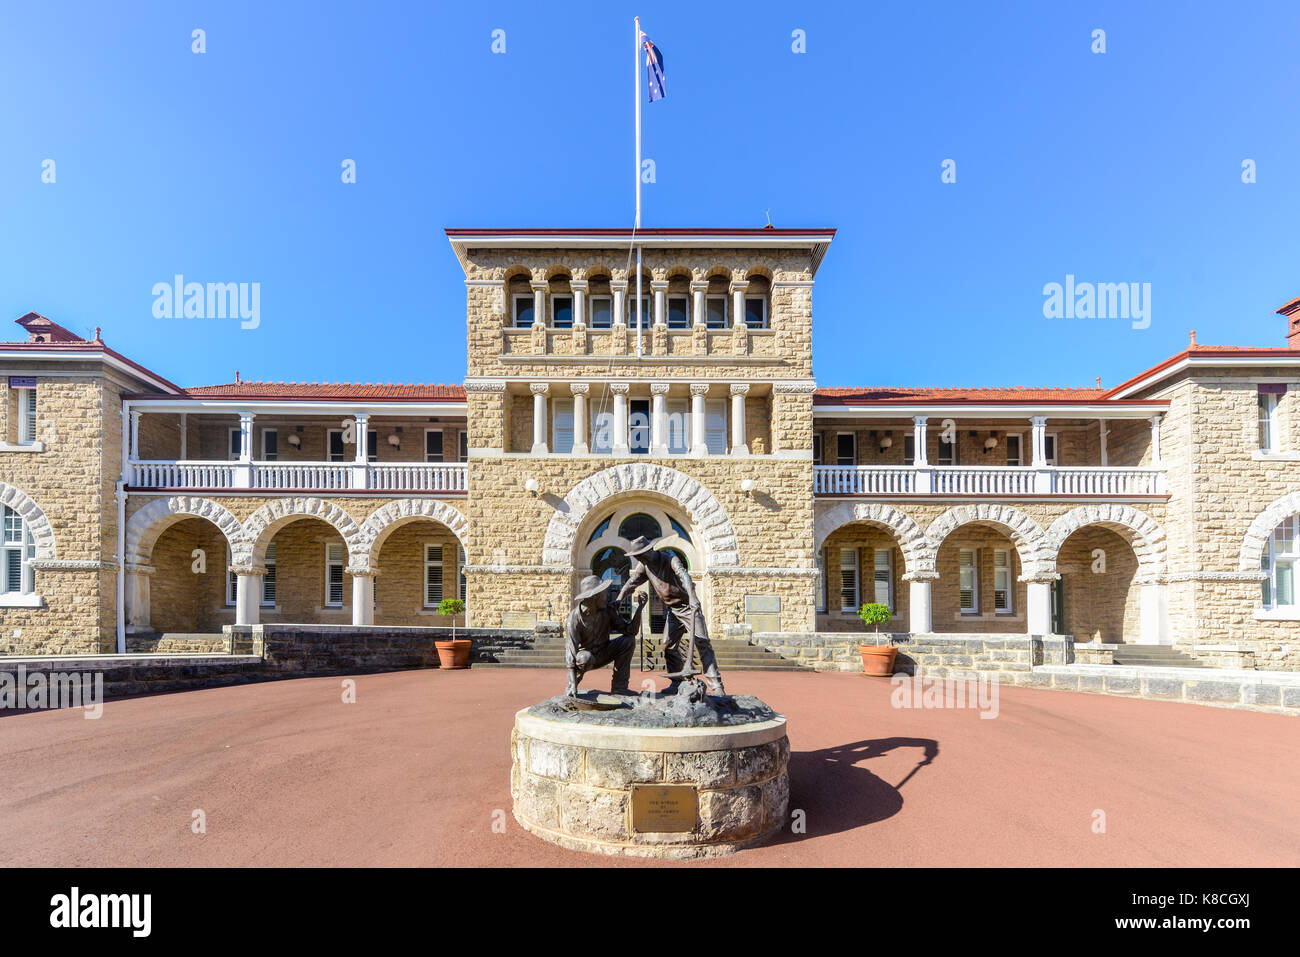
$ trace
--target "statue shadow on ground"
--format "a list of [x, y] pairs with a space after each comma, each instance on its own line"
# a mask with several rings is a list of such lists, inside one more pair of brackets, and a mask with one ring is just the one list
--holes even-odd
[[[789, 823], [771, 843], [777, 844], [795, 841], [805, 837], [839, 833], [884, 820], [896, 814], [903, 806], [902, 787], [922, 769], [933, 763], [940, 751], [936, 740], [923, 738], [892, 737], [860, 741], [817, 751], [791, 753], [789, 764], [790, 790], [789, 813], [799, 810], [805, 811], [807, 832], [802, 834], [791, 833]], [[917, 762], [897, 784], [891, 784], [860, 764], [901, 748], [920, 749]]]

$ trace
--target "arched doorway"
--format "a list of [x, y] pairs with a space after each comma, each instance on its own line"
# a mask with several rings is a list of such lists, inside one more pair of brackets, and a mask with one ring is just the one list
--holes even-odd
[[[629, 576], [631, 562], [626, 552], [633, 540], [641, 535], [655, 543], [656, 549], [674, 552], [690, 572], [699, 569], [699, 553], [688, 521], [649, 501], [628, 502], [608, 509], [594, 521], [577, 558], [576, 571], [579, 579], [591, 573], [611, 582], [611, 598], [622, 586]], [[642, 634], [662, 634], [665, 623], [665, 610], [652, 591], [643, 615]], [[631, 611], [632, 604], [628, 598], [620, 609], [626, 614]], [[700, 592], [701, 604], [707, 603], [706, 597]]]

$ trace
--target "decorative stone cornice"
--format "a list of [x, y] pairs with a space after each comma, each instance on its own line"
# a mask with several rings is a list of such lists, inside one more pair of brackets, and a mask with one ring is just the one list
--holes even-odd
[[229, 570], [233, 572], [237, 575], [248, 576], [246, 575], [259, 576], [265, 575], [266, 570], [265, 565], [255, 564], [238, 563], [229, 565]]
[[466, 564], [462, 570], [467, 574], [560, 574], [569, 575], [574, 572], [574, 567], [570, 565], [510, 565], [502, 564], [472, 565]]
[[1159, 577], [1158, 581], [1169, 582], [1186, 582], [1197, 581], [1220, 582], [1242, 582], [1257, 583], [1267, 580], [1268, 575], [1260, 569], [1250, 571], [1199, 571], [1168, 573]]
[[[119, 567], [116, 561], [80, 560], [45, 560], [37, 559], [30, 562], [30, 566], [36, 571], [77, 571], [100, 570], [115, 570]], [[152, 574], [154, 568], [149, 568], [147, 573]]]
[[801, 381], [796, 382], [777, 382], [773, 384], [773, 392], [779, 394], [814, 394], [817, 388], [815, 382]]
[[498, 394], [506, 392], [507, 386], [505, 380], [466, 380], [463, 385], [464, 389], [468, 393]]
[[789, 568], [759, 568], [722, 567], [714, 569], [707, 569], [704, 575], [737, 577], [741, 576], [762, 577], [793, 578], [804, 578], [815, 579], [820, 574], [816, 568], [809, 569]]

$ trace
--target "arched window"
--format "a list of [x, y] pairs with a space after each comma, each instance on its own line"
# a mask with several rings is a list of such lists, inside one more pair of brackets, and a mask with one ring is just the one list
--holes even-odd
[[617, 547], [608, 547], [597, 553], [592, 562], [592, 573], [605, 580], [613, 581], [615, 592], [626, 581], [630, 568], [630, 561], [622, 549]]
[[643, 513], [637, 513], [627, 517], [619, 526], [619, 537], [631, 541], [639, 536], [643, 536], [652, 542], [663, 537], [662, 526], [650, 515]]
[[21, 515], [5, 505], [0, 533], [0, 594], [31, 594], [34, 590], [34, 571], [31, 564], [35, 557], [35, 548], [33, 538]]
[[1300, 559], [1300, 515], [1289, 517], [1275, 528], [1261, 559], [1261, 568], [1268, 576], [1262, 586], [1262, 599], [1265, 609], [1295, 606], [1295, 565]]
[[599, 523], [588, 540], [589, 545], [605, 534], [608, 530], [613, 516], [609, 515], [600, 523]]

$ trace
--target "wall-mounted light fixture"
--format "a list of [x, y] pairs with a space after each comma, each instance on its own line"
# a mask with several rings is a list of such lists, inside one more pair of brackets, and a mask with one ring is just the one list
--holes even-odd
[[887, 433], [880, 440], [879, 447], [881, 452], [883, 452], [889, 448], [892, 447], [893, 441], [891, 434]]
[[984, 445], [985, 450], [991, 450], [997, 447], [998, 441], [995, 432], [990, 432], [988, 438], [985, 440]]
[[755, 481], [750, 478], [746, 478], [741, 481], [740, 486], [743, 493], [746, 497], [750, 497], [756, 486]]
[[387, 441], [393, 448], [400, 448], [400, 439], [398, 435], [394, 434], [390, 434]]
[[537, 497], [540, 487], [538, 480], [531, 477], [525, 481], [525, 488], [533, 497]]
[[288, 444], [296, 448], [301, 446], [301, 438], [296, 434], [290, 434], [287, 439]]

